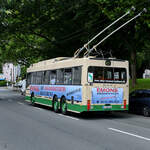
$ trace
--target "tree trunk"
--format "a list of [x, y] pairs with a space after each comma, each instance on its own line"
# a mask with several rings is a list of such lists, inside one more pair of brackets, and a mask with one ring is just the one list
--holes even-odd
[[136, 50], [132, 50], [131, 53], [131, 70], [132, 84], [132, 88], [134, 88], [136, 84]]

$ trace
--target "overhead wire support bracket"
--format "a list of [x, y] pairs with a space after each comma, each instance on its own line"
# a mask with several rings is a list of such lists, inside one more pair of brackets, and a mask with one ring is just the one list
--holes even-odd
[[133, 5], [129, 11], [128, 11], [123, 15], [116, 20], [108, 26], [101, 31], [89, 41], [85, 44], [84, 45], [83, 47], [78, 49], [74, 54], [74, 56], [76, 59], [79, 55], [84, 49], [85, 48], [94, 40], [100, 35], [104, 32], [109, 28], [119, 21], [120, 20], [122, 19], [129, 14], [130, 14], [131, 11], [135, 11], [135, 7]]
[[104, 38], [98, 43], [91, 48], [88, 52], [88, 54], [87, 52], [85, 56], [84, 54], [84, 56], [88, 57], [91, 52], [99, 45], [103, 42], [113, 34], [129, 23], [138, 17], [142, 15], [141, 14], [144, 12], [147, 12], [147, 10], [145, 7], [142, 11], [132, 18], [123, 24], [112, 32]]

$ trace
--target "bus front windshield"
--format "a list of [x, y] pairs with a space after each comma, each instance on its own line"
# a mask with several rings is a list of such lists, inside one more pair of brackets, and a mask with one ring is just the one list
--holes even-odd
[[[88, 69], [88, 82], [99, 83], [126, 83], [127, 79], [127, 75], [126, 70], [125, 68], [121, 68], [105, 67], [98, 67], [90, 66]], [[91, 81], [91, 78], [89, 82], [89, 79], [90, 75], [92, 79]]]

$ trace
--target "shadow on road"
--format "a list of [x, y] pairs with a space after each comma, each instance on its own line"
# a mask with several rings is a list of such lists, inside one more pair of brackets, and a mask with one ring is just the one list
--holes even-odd
[[[130, 118], [135, 117], [127, 112], [84, 112], [79, 114], [77, 113], [68, 112], [67, 116], [68, 114], [68, 116], [73, 117], [80, 119], [91, 120], [106, 119], [119, 119]], [[52, 111], [54, 110], [50, 107], [37, 104], [34, 104], [34, 106], [33, 105], [28, 103], [28, 105], [32, 106], [30, 107], [36, 107], [44, 109], [48, 111]]]
[[129, 112], [83, 112], [85, 113], [78, 114], [70, 113], [71, 116], [77, 117], [81, 119], [89, 120], [93, 120], [106, 119], [122, 119], [127, 118], [131, 118], [133, 117], [129, 114], [127, 113]]

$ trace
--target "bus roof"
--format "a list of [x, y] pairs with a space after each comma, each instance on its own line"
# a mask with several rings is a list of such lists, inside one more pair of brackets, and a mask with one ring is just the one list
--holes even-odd
[[[32, 72], [39, 71], [50, 70], [63, 68], [67, 68], [71, 67], [87, 65], [88, 66], [92, 64], [92, 65], [99, 66], [108, 66], [105, 64], [105, 60], [106, 61], [110, 60], [109, 61], [113, 62], [113, 65], [119, 67], [128, 67], [128, 61], [114, 58], [98, 58], [92, 56], [88, 57], [79, 58], [71, 57], [59, 57], [47, 60], [41, 61], [37, 63], [32, 64], [27, 70], [27, 72]], [[109, 67], [114, 67], [110, 65]]]

